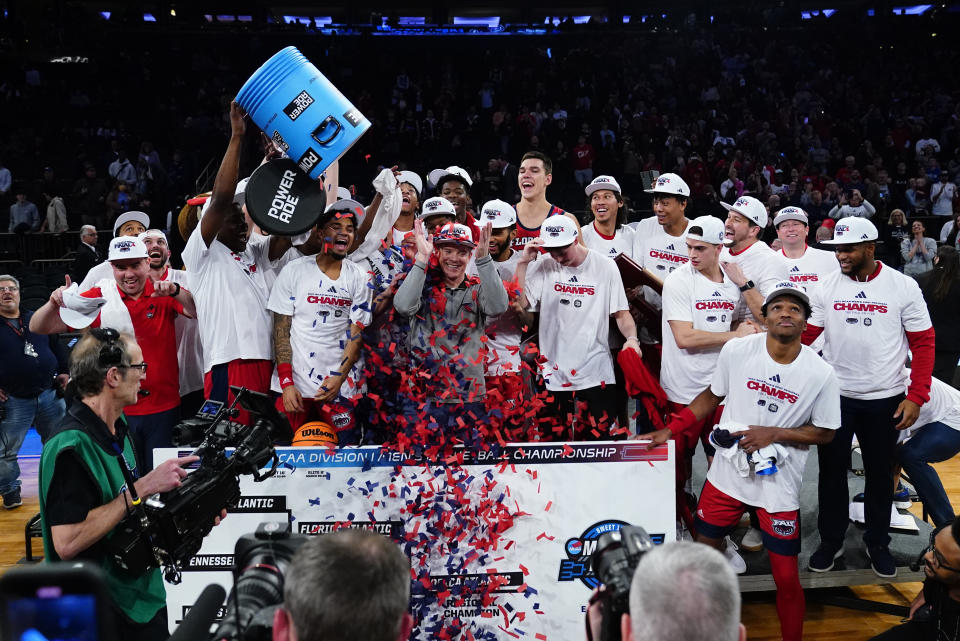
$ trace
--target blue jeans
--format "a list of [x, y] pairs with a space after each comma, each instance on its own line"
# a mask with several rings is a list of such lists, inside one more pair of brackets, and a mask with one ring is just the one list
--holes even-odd
[[44, 443], [65, 412], [65, 401], [57, 397], [54, 389], [47, 389], [34, 398], [21, 398], [10, 396], [4, 404], [6, 415], [0, 425], [0, 477], [0, 495], [5, 495], [20, 488], [20, 470], [17, 457], [29, 428], [34, 424]]
[[137, 416], [126, 416], [136, 453], [139, 477], [142, 477], [153, 469], [153, 448], [172, 448], [172, 429], [180, 420], [180, 405], [162, 412]]
[[898, 456], [904, 470], [909, 476], [919, 496], [934, 522], [935, 527], [950, 524], [956, 516], [937, 473], [929, 464], [940, 462], [950, 459], [960, 451], [960, 432], [940, 422], [933, 422], [924, 426], [909, 440], [898, 448]]

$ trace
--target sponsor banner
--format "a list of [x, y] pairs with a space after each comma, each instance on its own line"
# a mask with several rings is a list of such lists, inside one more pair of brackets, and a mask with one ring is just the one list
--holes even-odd
[[[309, 448], [277, 448], [283, 465], [276, 476], [256, 484], [250, 476], [241, 477], [241, 502], [220, 527], [214, 528], [176, 586], [167, 584], [169, 623], [173, 629], [207, 584], [215, 582], [231, 592], [234, 544], [241, 535], [255, 531], [259, 522], [291, 520], [293, 531], [318, 536], [345, 527], [368, 528], [403, 542], [431, 588], [422, 608], [423, 628], [449, 624], [458, 619], [474, 632], [503, 637], [581, 638], [583, 613], [595, 580], [589, 561], [601, 535], [630, 523], [644, 527], [657, 544], [675, 539], [675, 520], [673, 442], [647, 451], [643, 443], [624, 442], [512, 444], [498, 453], [457, 451], [445, 461], [424, 461], [381, 447]], [[156, 450], [155, 461], [185, 454], [181, 449]], [[413, 502], [432, 509], [410, 509]], [[414, 638], [427, 639], [429, 634], [423, 631]], [[448, 527], [454, 518], [461, 528]], [[438, 517], [447, 527], [436, 528]]]

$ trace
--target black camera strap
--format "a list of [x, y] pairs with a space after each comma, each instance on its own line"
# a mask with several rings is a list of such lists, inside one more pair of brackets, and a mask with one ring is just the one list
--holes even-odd
[[[112, 442], [112, 446], [119, 460], [121, 472], [123, 476], [129, 493], [131, 498], [131, 503], [134, 508], [139, 508], [141, 504], [142, 500], [139, 496], [135, 488], [135, 484], [136, 478], [125, 457], [119, 442], [115, 441]], [[121, 438], [126, 439], [125, 433]]]

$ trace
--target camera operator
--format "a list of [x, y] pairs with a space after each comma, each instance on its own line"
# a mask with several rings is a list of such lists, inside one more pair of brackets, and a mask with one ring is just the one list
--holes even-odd
[[[707, 546], [692, 542], [683, 541], [667, 543], [656, 547], [642, 556], [634, 573], [629, 594], [629, 614], [624, 614], [621, 620], [621, 636], [624, 641], [741, 641], [746, 640], [746, 628], [739, 622], [741, 597], [736, 575], [725, 558], [721, 554]], [[592, 598], [587, 613], [589, 639], [599, 641], [602, 620], [599, 599]]]
[[182, 467], [199, 459], [193, 456], [165, 461], [138, 480], [138, 463], [122, 410], [136, 402], [146, 366], [139, 346], [131, 336], [109, 328], [96, 328], [82, 338], [71, 353], [70, 366], [71, 381], [67, 391], [76, 397], [43, 450], [39, 471], [39, 493], [45, 553], [49, 561], [84, 559], [98, 563], [103, 570], [116, 611], [117, 639], [164, 640], [168, 635], [164, 588], [159, 568], [137, 575], [125, 572], [113, 560], [109, 544], [116, 527], [127, 515], [133, 503], [127, 484], [132, 481], [137, 495], [143, 497], [177, 488], [188, 473]]
[[954, 641], [960, 638], [960, 518], [955, 518], [953, 522], [934, 530], [931, 534], [929, 546], [920, 559], [925, 577], [922, 590], [910, 605], [908, 621], [874, 637], [870, 641], [897, 641], [901, 640], [918, 641]]
[[414, 620], [407, 610], [410, 598], [410, 562], [400, 549], [387, 538], [370, 531], [349, 529], [312, 538], [301, 546], [293, 558], [285, 578], [283, 607], [276, 610], [273, 623], [273, 641], [316, 641], [334, 639], [362, 639], [366, 641], [401, 641], [409, 638]]

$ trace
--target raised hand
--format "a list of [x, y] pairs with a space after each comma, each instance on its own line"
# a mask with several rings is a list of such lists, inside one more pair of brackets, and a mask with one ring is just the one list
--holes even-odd
[[72, 282], [69, 275], [65, 275], [65, 286], [62, 286], [53, 291], [50, 296], [49, 301], [57, 307], [64, 307], [63, 296], [63, 291], [67, 289], [71, 286]]
[[417, 248], [417, 251], [415, 259], [419, 261], [428, 262], [433, 253], [434, 247], [432, 237], [427, 236], [422, 219], [417, 219], [414, 224], [414, 236]]
[[477, 246], [475, 252], [475, 258], [478, 259], [489, 255], [489, 241], [492, 234], [492, 222], [487, 222], [484, 226], [479, 228], [479, 238], [477, 242]]
[[542, 239], [539, 238], [535, 238], [527, 243], [524, 247], [518, 260], [518, 263], [525, 264], [536, 260], [539, 255], [539, 250], [543, 243]]
[[234, 136], [242, 136], [245, 132], [245, 118], [246, 114], [240, 106], [234, 101], [232, 101], [230, 107], [231, 134]]

